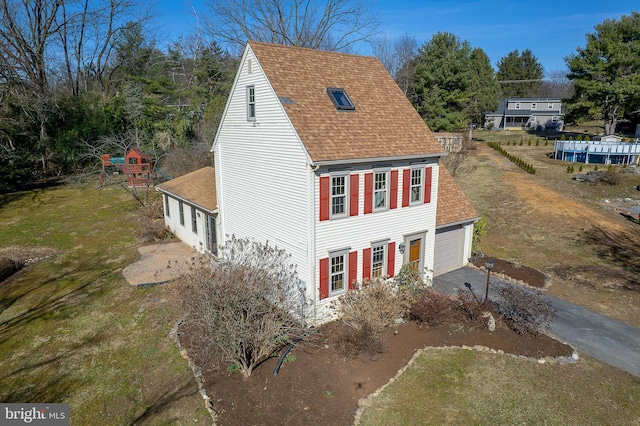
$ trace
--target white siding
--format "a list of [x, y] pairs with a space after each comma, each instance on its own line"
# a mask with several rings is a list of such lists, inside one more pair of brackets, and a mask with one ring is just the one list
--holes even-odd
[[[409, 163], [391, 165], [390, 170], [398, 170], [398, 183], [397, 208], [368, 214], [364, 214], [364, 174], [374, 170], [370, 167], [352, 167], [351, 174], [359, 173], [359, 198], [358, 215], [339, 219], [319, 221], [320, 201], [319, 176], [326, 175], [327, 170], [319, 170], [315, 182], [315, 204], [313, 213], [316, 221], [315, 277], [316, 292], [318, 291], [320, 279], [318, 267], [320, 259], [328, 257], [330, 251], [348, 248], [350, 252], [358, 251], [357, 280], [362, 280], [363, 250], [371, 247], [371, 243], [387, 239], [396, 243], [394, 272], [397, 274], [408, 256], [408, 247], [403, 256], [399, 251], [399, 245], [405, 241], [403, 236], [426, 231], [424, 250], [424, 265], [428, 272], [433, 270], [438, 179], [438, 163], [427, 164], [433, 168], [432, 179], [431, 202], [427, 204], [413, 205], [402, 207], [403, 170], [409, 168]], [[318, 323], [324, 322], [331, 318], [334, 311], [329, 307], [338, 297], [329, 297], [318, 302], [316, 313]], [[427, 278], [432, 278], [429, 272]]]
[[[308, 177], [309, 169], [307, 156], [281, 104], [252, 53], [251, 48], [247, 48], [223, 117], [222, 124], [217, 134], [214, 149], [218, 202], [221, 225], [220, 244], [229, 236], [234, 235], [239, 238], [247, 237], [286, 249], [292, 256], [292, 261], [297, 265], [300, 278], [307, 283], [307, 289], [313, 289], [309, 282], [308, 263], [310, 218], [309, 213], [309, 197], [312, 190]], [[246, 88], [249, 84], [255, 86], [256, 122], [247, 122]], [[252, 72], [248, 73], [247, 60], [252, 61]]]
[[[201, 253], [205, 253], [205, 226], [204, 222], [206, 215], [203, 211], [196, 209], [197, 229], [197, 234], [192, 231], [192, 219], [191, 212], [192, 206], [183, 202], [184, 220], [184, 225], [180, 225], [179, 203], [178, 199], [168, 196], [170, 215], [164, 214], [165, 224], [176, 237], [195, 250]], [[167, 195], [163, 194], [163, 204], [165, 196]]]

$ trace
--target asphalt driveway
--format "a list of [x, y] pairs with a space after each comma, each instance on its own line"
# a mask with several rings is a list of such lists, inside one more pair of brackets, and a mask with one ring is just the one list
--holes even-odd
[[[549, 333], [561, 341], [567, 342], [579, 351], [619, 368], [640, 378], [640, 329], [563, 300], [547, 295], [557, 312], [557, 318], [550, 328]], [[448, 294], [455, 294], [458, 288], [466, 288], [465, 283], [469, 283], [477, 296], [482, 299], [485, 293], [487, 272], [468, 266], [451, 272], [435, 277], [433, 286], [436, 291]], [[490, 283], [496, 283], [502, 280], [492, 276]], [[489, 297], [493, 297], [490, 284]]]

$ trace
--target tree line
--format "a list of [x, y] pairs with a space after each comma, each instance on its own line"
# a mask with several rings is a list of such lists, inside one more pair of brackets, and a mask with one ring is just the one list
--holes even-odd
[[139, 147], [159, 158], [177, 176], [206, 164], [206, 154], [215, 134], [235, 73], [239, 54], [246, 39], [352, 53], [358, 44], [368, 43], [432, 130], [452, 131], [483, 124], [485, 112], [495, 110], [501, 97], [556, 97], [567, 99], [569, 119], [603, 119], [610, 134], [621, 121], [637, 120], [640, 50], [640, 15], [636, 13], [603, 22], [587, 35], [587, 44], [565, 59], [570, 72], [547, 72], [545, 80], [543, 68], [530, 50], [514, 50], [497, 62], [497, 71], [484, 51], [450, 33], [438, 33], [421, 45], [409, 34], [392, 41], [381, 37], [380, 20], [370, 3], [359, 0], [305, 0], [277, 2], [222, 0], [207, 0], [207, 13], [195, 19], [198, 24], [192, 34], [162, 45], [153, 31], [154, 11], [139, 0], [0, 0], [0, 193], [19, 189], [41, 179], [68, 175], [97, 168], [99, 154], [123, 155], [129, 147]]

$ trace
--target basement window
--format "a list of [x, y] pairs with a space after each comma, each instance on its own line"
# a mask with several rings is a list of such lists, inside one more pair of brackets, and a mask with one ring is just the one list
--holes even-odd
[[327, 92], [330, 98], [337, 110], [355, 110], [354, 106], [347, 94], [345, 90], [341, 88], [327, 88]]

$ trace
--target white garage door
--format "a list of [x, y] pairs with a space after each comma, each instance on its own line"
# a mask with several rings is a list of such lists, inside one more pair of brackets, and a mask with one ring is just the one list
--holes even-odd
[[463, 266], [462, 254], [464, 245], [464, 228], [460, 226], [445, 228], [436, 230], [435, 243], [434, 266], [434, 275], [438, 275], [458, 268]]

